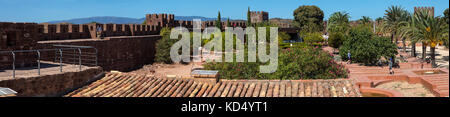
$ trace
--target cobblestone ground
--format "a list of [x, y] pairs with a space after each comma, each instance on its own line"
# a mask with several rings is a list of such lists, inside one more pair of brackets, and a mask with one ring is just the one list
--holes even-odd
[[401, 93], [406, 97], [434, 97], [434, 95], [427, 89], [421, 84], [410, 84], [407, 82], [388, 82], [390, 83], [386, 83], [376, 86], [376, 88], [384, 89], [389, 90], [393, 90], [397, 91]]

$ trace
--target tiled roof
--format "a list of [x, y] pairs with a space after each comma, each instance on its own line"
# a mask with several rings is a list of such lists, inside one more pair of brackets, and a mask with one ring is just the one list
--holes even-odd
[[328, 80], [315, 80], [305, 81], [295, 80], [290, 81], [254, 80], [223, 80], [219, 83], [215, 83], [214, 80], [196, 79], [183, 79], [163, 78], [147, 77], [149, 76], [121, 73], [108, 73], [105, 77], [89, 85], [79, 89], [66, 95], [68, 97], [361, 97], [359, 91], [351, 80], [346, 79]]

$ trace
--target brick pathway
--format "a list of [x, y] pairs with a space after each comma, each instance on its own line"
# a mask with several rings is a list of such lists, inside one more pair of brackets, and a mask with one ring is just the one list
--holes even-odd
[[[444, 68], [431, 68], [431, 65], [425, 64], [423, 69], [421, 67], [421, 63], [413, 61], [419, 61], [412, 58], [407, 59], [411, 62], [405, 63], [401, 63], [399, 68], [394, 68], [395, 75], [389, 75], [389, 69], [387, 66], [383, 67], [373, 66], [361, 66], [357, 64], [346, 64], [344, 61], [340, 63], [343, 64], [351, 71], [349, 75], [350, 79], [354, 79], [356, 83], [360, 87], [373, 87], [377, 84], [381, 82], [400, 80], [404, 80], [409, 81], [412, 83], [421, 83], [434, 93], [434, 95], [440, 97], [444, 97], [449, 96], [449, 70]], [[412, 71], [420, 71], [422, 70], [441, 70], [447, 73], [442, 74], [424, 75], [417, 75]], [[325, 47], [322, 49], [331, 53], [333, 49], [330, 47]]]

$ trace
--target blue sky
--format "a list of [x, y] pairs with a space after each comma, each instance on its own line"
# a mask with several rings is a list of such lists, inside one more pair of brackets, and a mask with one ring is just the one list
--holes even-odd
[[229, 17], [232, 19], [246, 19], [246, 15], [247, 7], [250, 6], [252, 10], [261, 10], [269, 12], [269, 17], [273, 18], [277, 17], [282, 18], [293, 18], [292, 14], [295, 9], [302, 5], [317, 5], [324, 11], [326, 19], [334, 12], [339, 11], [345, 11], [350, 13], [352, 20], [358, 19], [362, 16], [369, 16], [373, 19], [383, 16], [388, 6], [395, 5], [400, 5], [410, 11], [413, 11], [413, 6], [434, 6], [437, 15], [441, 15], [444, 10], [449, 7], [449, 0], [219, 0], [131, 0], [0, 0], [0, 21], [7, 22], [40, 22], [97, 16], [115, 16], [137, 18], [143, 18], [145, 14], [156, 13], [170, 13], [179, 16], [195, 16], [216, 17], [219, 10], [221, 11], [222, 17]]

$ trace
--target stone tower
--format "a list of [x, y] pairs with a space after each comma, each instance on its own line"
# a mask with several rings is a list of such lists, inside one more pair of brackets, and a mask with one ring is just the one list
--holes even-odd
[[174, 16], [173, 14], [147, 14], [146, 17], [146, 25], [149, 25], [161, 27], [173, 27], [175, 23]]
[[268, 12], [260, 11], [252, 11], [250, 14], [252, 24], [253, 23], [260, 23], [266, 21], [267, 21], [269, 20], [269, 16]]

